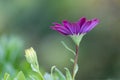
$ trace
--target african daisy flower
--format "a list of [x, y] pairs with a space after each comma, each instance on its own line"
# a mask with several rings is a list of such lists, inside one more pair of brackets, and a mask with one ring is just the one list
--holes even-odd
[[55, 30], [64, 35], [69, 35], [74, 41], [78, 46], [80, 42], [83, 35], [92, 30], [99, 22], [100, 21], [96, 18], [92, 19], [93, 20], [88, 20], [84, 17], [81, 17], [83, 18], [79, 18], [81, 19], [76, 22], [70, 22], [66, 20], [64, 20], [63, 19], [62, 24], [56, 23], [52, 23], [55, 25], [51, 27], [54, 31]]

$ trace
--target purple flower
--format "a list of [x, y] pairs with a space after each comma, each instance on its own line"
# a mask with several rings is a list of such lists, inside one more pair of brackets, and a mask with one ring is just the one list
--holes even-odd
[[88, 20], [84, 17], [80, 18], [80, 20], [76, 22], [70, 22], [66, 20], [64, 20], [63, 19], [62, 24], [56, 23], [52, 23], [55, 25], [51, 27], [54, 31], [55, 30], [64, 35], [79, 35], [84, 34], [92, 30], [99, 22], [100, 21], [96, 18], [92, 19], [93, 20]]

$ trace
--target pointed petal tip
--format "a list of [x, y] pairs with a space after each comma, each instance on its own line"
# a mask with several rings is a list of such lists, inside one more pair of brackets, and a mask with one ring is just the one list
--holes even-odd
[[50, 26], [51, 29], [55, 30], [55, 27], [54, 26]]
[[63, 25], [67, 23], [71, 23], [67, 20], [63, 20], [62, 23]]
[[63, 22], [67, 22], [69, 21], [65, 19], [63, 20], [61, 21]]
[[59, 23], [55, 22], [51, 23], [55, 25], [61, 25]]
[[51, 29], [56, 30], [57, 30], [57, 26], [55, 24], [54, 26], [50, 26]]
[[84, 24], [82, 23], [86, 22], [87, 18], [86, 20], [86, 17], [83, 17], [79, 19], [78, 23]]
[[83, 16], [84, 17], [82, 17], [78, 20], [82, 20], [85, 19], [86, 21], [87, 18]]
[[91, 20], [99, 23], [101, 21], [97, 18], [93, 18], [95, 19]]

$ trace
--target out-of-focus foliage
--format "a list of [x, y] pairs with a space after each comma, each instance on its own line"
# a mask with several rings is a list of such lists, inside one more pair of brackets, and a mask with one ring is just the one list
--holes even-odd
[[27, 54], [25, 54], [27, 62], [31, 65], [31, 68], [33, 72], [36, 72], [36, 74], [32, 73], [30, 74], [26, 74], [28, 75], [26, 78], [23, 72], [21, 71], [19, 71], [16, 75], [15, 73], [15, 77], [11, 78], [10, 74], [6, 73], [4, 74], [4, 78], [1, 79], [4, 80], [75, 80], [73, 79], [72, 79], [71, 74], [69, 70], [69, 69], [66, 68], [66, 78], [64, 75], [61, 71], [54, 66], [51, 68], [51, 73], [50, 74], [46, 72], [47, 73], [43, 76], [39, 69], [39, 66], [36, 53], [33, 48], [29, 48], [31, 49], [28, 49], [24, 52]]
[[20, 38], [14, 36], [10, 36], [4, 35], [2, 36], [0, 36], [0, 77], [2, 77], [5, 72], [9, 73], [13, 76], [19, 69], [22, 69], [21, 64], [23, 64], [24, 59], [23, 61], [22, 59], [22, 55], [21, 55], [23, 52], [23, 47], [24, 49], [23, 42]]

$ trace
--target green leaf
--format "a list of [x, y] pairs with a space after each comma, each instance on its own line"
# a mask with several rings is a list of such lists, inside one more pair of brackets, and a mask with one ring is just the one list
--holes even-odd
[[66, 80], [65, 76], [63, 74], [60, 70], [55, 67], [57, 66], [53, 66], [51, 69], [51, 75], [53, 79], [54, 80]]
[[66, 45], [64, 41], [61, 41], [61, 42], [66, 49], [75, 55], [75, 52]]
[[35, 64], [36, 65], [31, 64], [31, 67], [33, 71], [38, 73], [40, 78], [40, 80], [44, 80], [44, 78], [42, 74], [39, 69], [39, 67]]
[[39, 70], [40, 80], [44, 80], [44, 78], [40, 71]]
[[34, 75], [29, 75], [29, 76], [28, 80], [40, 80], [42, 79], [38, 78], [38, 76]]
[[39, 67], [35, 64], [30, 64], [33, 71], [39, 73]]
[[14, 77], [14, 80], [26, 80], [26, 79], [23, 72], [21, 70], [17, 75], [15, 79]]
[[6, 73], [5, 73], [4, 78], [4, 80], [9, 80], [10, 74]]
[[76, 75], [77, 74], [79, 66], [78, 68], [78, 64], [75, 65], [75, 69], [73, 77], [74, 79]]
[[72, 77], [70, 72], [68, 68], [65, 68], [66, 72], [66, 80], [72, 80]]
[[52, 66], [51, 71], [51, 75], [53, 78], [53, 72], [56, 66]]
[[26, 80], [43, 80], [40, 75], [41, 74], [39, 74], [36, 72], [30, 70], [26, 78]]

